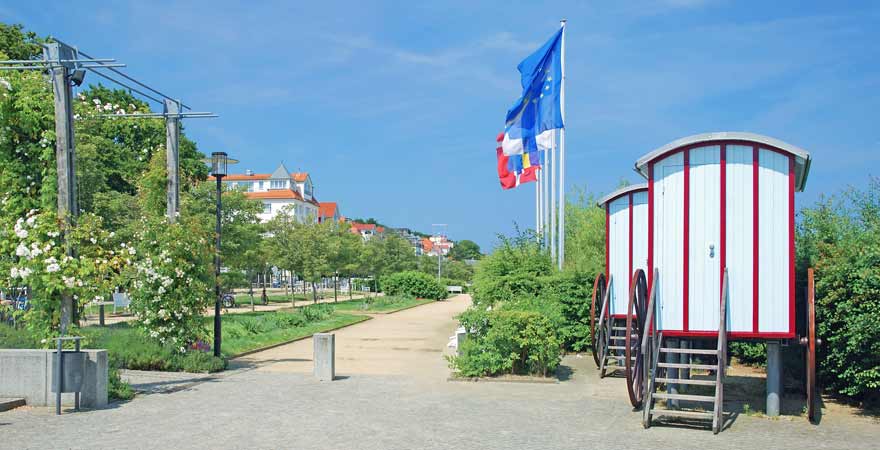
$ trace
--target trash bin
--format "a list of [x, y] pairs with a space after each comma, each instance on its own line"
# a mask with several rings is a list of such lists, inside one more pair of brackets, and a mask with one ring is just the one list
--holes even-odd
[[[62, 358], [61, 393], [67, 393], [80, 392], [82, 389], [84, 377], [86, 353], [79, 351], [62, 351]], [[53, 352], [52, 361], [52, 372], [53, 376], [58, 373], [58, 359], [57, 350]], [[57, 388], [57, 384], [53, 380], [51, 393], [58, 392]]]
[[[80, 343], [81, 337], [62, 337], [55, 338], [57, 345], [56, 350], [52, 356], [52, 381], [51, 392], [56, 393], [56, 416], [61, 414], [62, 393], [74, 393], [74, 409], [79, 412], [80, 402], [80, 393], [83, 386], [85, 367], [85, 353], [80, 351]], [[63, 341], [74, 341], [75, 349], [71, 351], [63, 351]]]

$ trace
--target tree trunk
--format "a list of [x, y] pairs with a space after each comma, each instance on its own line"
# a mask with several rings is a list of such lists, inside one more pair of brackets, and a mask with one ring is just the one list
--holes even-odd
[[313, 298], [313, 303], [317, 304], [317, 291], [316, 284], [315, 282], [311, 282]]
[[348, 279], [348, 291], [350, 300], [353, 299], [352, 288], [352, 277], [349, 276]]

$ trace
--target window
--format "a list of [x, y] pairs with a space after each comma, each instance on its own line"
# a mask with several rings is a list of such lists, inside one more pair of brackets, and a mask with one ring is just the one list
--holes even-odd
[[263, 214], [270, 214], [271, 212], [271, 203], [267, 202], [264, 202], [263, 205]]
[[253, 192], [254, 190], [254, 183], [249, 181], [245, 182], [242, 182], [238, 184], [243, 187], [246, 192]]
[[285, 180], [270, 180], [270, 189], [283, 189], [287, 187], [287, 181]]

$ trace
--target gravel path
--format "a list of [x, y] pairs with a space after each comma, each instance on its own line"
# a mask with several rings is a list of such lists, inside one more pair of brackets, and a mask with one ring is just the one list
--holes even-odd
[[621, 378], [598, 379], [590, 357], [569, 356], [564, 360], [571, 377], [558, 384], [487, 383], [445, 382], [448, 371], [441, 355], [456, 325], [451, 316], [467, 306], [469, 299], [465, 296], [383, 316], [336, 332], [339, 381], [318, 383], [310, 374], [310, 339], [249, 356], [236, 362], [236, 371], [172, 392], [142, 396], [104, 410], [54, 416], [48, 409], [19, 409], [0, 414], [0, 448], [102, 448], [113, 449], [140, 448], [207, 449], [235, 448], [368, 449], [760, 449], [876, 449], [880, 428], [875, 420], [844, 414], [827, 414], [820, 426], [812, 426], [799, 417], [774, 420], [739, 415], [725, 432], [715, 437], [709, 430], [659, 425], [644, 431], [637, 413], [628, 408]]

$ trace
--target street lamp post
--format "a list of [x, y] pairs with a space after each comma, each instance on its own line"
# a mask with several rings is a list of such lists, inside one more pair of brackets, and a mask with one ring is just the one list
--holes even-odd
[[221, 299], [220, 277], [221, 269], [221, 222], [222, 200], [222, 178], [227, 175], [228, 165], [239, 162], [229, 158], [226, 152], [213, 152], [210, 159], [205, 161], [211, 165], [211, 175], [216, 179], [216, 213], [215, 236], [215, 297], [214, 320], [214, 337], [213, 350], [214, 356], [219, 357], [221, 356]]

